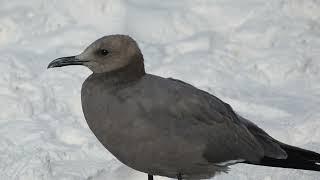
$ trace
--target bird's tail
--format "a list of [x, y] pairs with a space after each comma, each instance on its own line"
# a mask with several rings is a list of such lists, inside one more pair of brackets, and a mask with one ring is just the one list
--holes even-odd
[[276, 167], [288, 168], [297, 169], [309, 170], [316, 171], [320, 171], [320, 154], [319, 154], [315, 152], [296, 147], [284, 144], [280, 144], [280, 146], [287, 154], [288, 155], [286, 159], [277, 159], [268, 157], [264, 157], [259, 161], [261, 162], [253, 162], [255, 163], [249, 162], [245, 162], [245, 163], [258, 165]]

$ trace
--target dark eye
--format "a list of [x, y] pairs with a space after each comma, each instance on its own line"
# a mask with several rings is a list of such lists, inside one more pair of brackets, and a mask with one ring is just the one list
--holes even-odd
[[99, 53], [104, 56], [105, 56], [109, 54], [109, 51], [105, 49], [101, 49]]

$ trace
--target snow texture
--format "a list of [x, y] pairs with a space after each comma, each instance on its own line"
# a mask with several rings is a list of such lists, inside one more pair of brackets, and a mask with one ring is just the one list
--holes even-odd
[[[255, 122], [274, 137], [287, 143], [320, 152], [320, 0], [314, 0], [186, 0], [182, 1], [176, 0], [93, 0], [89, 1], [81, 0], [0, 0], [0, 90], [0, 180], [136, 180], [147, 179], [146, 175], [132, 170], [123, 165], [105, 150], [88, 128], [81, 110], [80, 97], [81, 84], [90, 73], [88, 69], [78, 66], [46, 70], [46, 66], [52, 60], [58, 57], [78, 54], [90, 43], [101, 36], [115, 33], [128, 34], [137, 40], [144, 54], [147, 71], [161, 76], [178, 78], [212, 93], [232, 105], [237, 112]], [[319, 180], [319, 173], [315, 172], [263, 167], [239, 164], [232, 166], [229, 174], [223, 174], [212, 179], [227, 180], [302, 180]], [[156, 180], [167, 179], [156, 176]]]

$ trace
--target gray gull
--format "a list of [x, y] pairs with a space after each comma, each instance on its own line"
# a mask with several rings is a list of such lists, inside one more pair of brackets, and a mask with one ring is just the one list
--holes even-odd
[[238, 163], [243, 163], [266, 166], [320, 171], [320, 154], [307, 150], [285, 144], [274, 139], [256, 125], [238, 114], [229, 105], [218, 98], [185, 82], [176, 79], [159, 77], [145, 72], [143, 56], [135, 40], [126, 35], [110, 35], [98, 39], [89, 46], [79, 55], [59, 58], [51, 62], [47, 68], [51, 68], [72, 65], [82, 65], [87, 67], [93, 72], [83, 83], [81, 91], [81, 97], [83, 112], [89, 127], [105, 148], [109, 151], [120, 161], [131, 168], [148, 174], [148, 180], [153, 179], [153, 174], [178, 179], [196, 179], [209, 178], [219, 173], [228, 171], [228, 166]]

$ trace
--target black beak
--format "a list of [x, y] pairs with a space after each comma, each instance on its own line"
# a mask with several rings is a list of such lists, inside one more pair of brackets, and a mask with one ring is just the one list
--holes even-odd
[[66, 66], [71, 65], [82, 65], [86, 62], [89, 62], [87, 61], [83, 61], [76, 58], [76, 56], [70, 56], [68, 57], [63, 57], [56, 59], [49, 63], [48, 67], [47, 67], [48, 69], [51, 68]]

